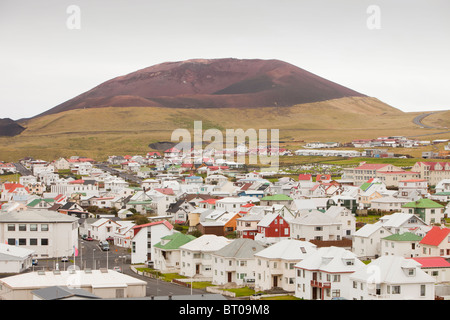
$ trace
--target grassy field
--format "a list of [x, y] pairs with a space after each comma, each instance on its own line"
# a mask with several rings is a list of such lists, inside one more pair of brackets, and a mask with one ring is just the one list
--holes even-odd
[[[319, 141], [328, 141], [349, 142], [354, 139], [375, 138], [380, 136], [399, 135], [410, 136], [428, 134], [426, 140], [449, 137], [450, 135], [439, 135], [440, 129], [420, 129], [411, 120], [420, 113], [403, 113], [373, 98], [345, 98], [334, 100], [282, 108], [258, 108], [236, 109], [232, 108], [202, 109], [186, 109], [146, 107], [79, 109], [20, 122], [27, 129], [17, 137], [0, 137], [0, 161], [15, 161], [27, 156], [48, 160], [75, 155], [90, 157], [104, 161], [108, 155], [144, 154], [150, 150], [148, 145], [155, 142], [171, 140], [174, 129], [188, 129], [192, 133], [194, 121], [202, 121], [203, 133], [208, 129], [215, 128], [221, 130], [225, 141], [225, 129], [279, 129], [280, 145], [295, 149], [300, 147], [304, 142]], [[408, 150], [408, 152], [417, 151], [416, 157], [421, 155], [422, 150]], [[178, 135], [174, 141], [180, 141]]]

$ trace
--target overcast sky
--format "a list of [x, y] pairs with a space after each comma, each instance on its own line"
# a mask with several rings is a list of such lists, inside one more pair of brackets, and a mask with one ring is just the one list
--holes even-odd
[[262, 0], [168, 0], [160, 1], [144, 0], [38, 0], [0, 0], [0, 117], [16, 119], [34, 116], [82, 93], [105, 81], [158, 63], [198, 58], [246, 58], [279, 59], [307, 70], [320, 76], [387, 103], [406, 112], [450, 109], [450, 0]]

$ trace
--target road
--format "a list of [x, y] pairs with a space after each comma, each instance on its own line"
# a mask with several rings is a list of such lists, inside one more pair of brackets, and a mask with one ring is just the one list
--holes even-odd
[[430, 129], [434, 129], [436, 127], [433, 127], [426, 125], [422, 123], [422, 120], [428, 116], [435, 113], [436, 112], [432, 112], [428, 113], [422, 114], [418, 116], [417, 116], [413, 119], [413, 123], [420, 126], [421, 127]]
[[143, 180], [140, 178], [134, 175], [119, 171], [115, 169], [111, 168], [104, 164], [96, 164], [95, 166], [104, 171], [106, 171], [113, 175], [119, 176], [120, 177], [128, 181], [130, 181], [134, 183], [141, 184]]
[[27, 176], [32, 175], [32, 172], [26, 168], [20, 163], [14, 163], [14, 165], [19, 173], [22, 175], [20, 176]]

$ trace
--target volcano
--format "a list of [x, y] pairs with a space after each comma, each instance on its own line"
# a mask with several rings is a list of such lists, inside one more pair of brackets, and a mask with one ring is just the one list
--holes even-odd
[[194, 59], [183, 61], [162, 63], [114, 78], [99, 85], [90, 90], [52, 108], [35, 117], [77, 109], [111, 107], [155, 107], [178, 108], [230, 108], [286, 107], [300, 104], [317, 102], [348, 97], [365, 97], [365, 95], [330, 81], [293, 65], [279, 60], [243, 59], [227, 58], [223, 59]]

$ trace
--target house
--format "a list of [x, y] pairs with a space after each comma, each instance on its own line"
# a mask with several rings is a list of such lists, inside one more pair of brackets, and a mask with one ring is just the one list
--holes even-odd
[[433, 226], [431, 230], [429, 230], [420, 242], [421, 250], [421, 256], [425, 257], [428, 256], [434, 256], [436, 257], [441, 256], [450, 257], [450, 228], [445, 228], [437, 226]]
[[295, 239], [300, 239], [305, 241], [316, 240], [326, 241], [333, 240], [341, 240], [343, 235], [341, 230], [342, 222], [338, 221], [336, 218], [317, 210], [310, 210], [310, 211], [302, 214], [290, 222], [291, 230], [291, 237]]
[[113, 236], [113, 241], [115, 246], [126, 248], [130, 248], [131, 250], [131, 240], [134, 234], [134, 232], [133, 228], [136, 224], [132, 221], [121, 221], [119, 222], [120, 226], [116, 228], [116, 230]]
[[356, 254], [359, 259], [367, 259], [379, 257], [381, 253], [381, 239], [394, 233], [392, 232], [380, 224], [366, 224], [354, 233], [352, 239], [352, 252]]
[[245, 238], [252, 239], [254, 240], [256, 235], [258, 232], [258, 223], [263, 219], [264, 215], [265, 214], [257, 213], [255, 214], [251, 213], [247, 213], [249, 214], [245, 214], [239, 218], [236, 219], [236, 234], [238, 238]]
[[420, 173], [414, 170], [414, 166], [411, 171], [405, 171], [400, 168], [390, 164], [373, 164], [361, 163], [358, 167], [352, 168], [344, 168], [344, 173], [341, 179], [349, 179], [354, 181], [355, 185], [360, 185], [369, 180], [373, 178], [379, 178], [386, 186], [390, 186], [397, 187], [400, 180], [412, 179], [416, 179], [421, 178]]
[[411, 258], [421, 265], [421, 269], [426, 273], [430, 275], [436, 279], [436, 283], [448, 283], [450, 280], [450, 262], [443, 257], [415, 257]]
[[286, 291], [295, 292], [295, 285], [296, 271], [294, 267], [297, 263], [301, 261], [309, 254], [310, 254], [316, 250], [316, 245], [309, 242], [291, 239], [284, 239], [262, 250], [255, 254], [256, 261], [255, 272], [255, 290], [260, 291], [269, 290], [275, 288], [280, 288]]
[[266, 243], [272, 243], [286, 239], [291, 237], [291, 228], [289, 222], [280, 213], [276, 212], [272, 212], [266, 214], [257, 224], [257, 232], [253, 239]]
[[292, 198], [284, 194], [276, 194], [274, 195], [266, 196], [260, 199], [260, 204], [263, 205], [270, 206], [274, 204], [280, 204], [288, 206], [290, 206], [293, 200]]
[[11, 245], [0, 243], [0, 272], [4, 274], [15, 273], [19, 273], [23, 272], [32, 267], [32, 258], [36, 251], [26, 248], [20, 247], [15, 245]]
[[419, 173], [419, 177], [418, 178], [427, 180], [430, 186], [436, 186], [441, 180], [446, 179], [450, 179], [450, 163], [444, 162], [416, 162], [414, 166], [410, 169]]
[[435, 300], [435, 279], [423, 271], [420, 264], [412, 259], [407, 259], [402, 257], [389, 255], [383, 256], [375, 260], [356, 271], [350, 276], [350, 294], [349, 299], [358, 300]]
[[36, 256], [42, 258], [52, 258], [72, 255], [74, 246], [78, 244], [78, 219], [73, 217], [56, 212], [43, 209], [44, 210], [36, 210], [14, 211], [2, 213], [0, 215], [0, 243], [5, 243], [11, 245], [17, 245], [22, 248], [29, 249], [35, 251]]
[[180, 267], [180, 274], [187, 277], [196, 278], [203, 278], [212, 279], [213, 273], [212, 269], [213, 263], [212, 254], [230, 243], [233, 241], [222, 236], [210, 235], [203, 235], [185, 244], [180, 247], [181, 254]]
[[381, 239], [381, 255], [393, 255], [408, 258], [416, 257], [420, 255], [420, 246], [419, 244], [423, 237], [410, 232], [405, 232], [400, 234], [396, 233]]
[[255, 274], [256, 260], [254, 255], [265, 248], [258, 242], [250, 239], [235, 239], [235, 240], [212, 254], [213, 264], [213, 272], [212, 283], [215, 285], [224, 285], [233, 283], [239, 286], [243, 286], [255, 283]]
[[181, 252], [180, 247], [197, 238], [196, 237], [177, 232], [170, 235], [165, 236], [161, 238], [161, 241], [154, 246], [155, 251], [154, 260], [154, 268], [159, 271], [163, 273], [179, 273], [180, 271]]
[[420, 199], [420, 200], [409, 202], [402, 206], [402, 212], [407, 213], [411, 213], [416, 215], [422, 219], [425, 223], [429, 225], [442, 222], [444, 218], [444, 214], [445, 208], [444, 206], [432, 200], [428, 199]]
[[13, 200], [17, 196], [27, 196], [29, 195], [29, 191], [24, 185], [17, 183], [4, 183], [1, 190], [0, 201], [7, 202]]
[[131, 264], [144, 263], [148, 261], [153, 261], [154, 253], [154, 245], [160, 242], [162, 237], [172, 234], [174, 233], [173, 226], [168, 221], [162, 220], [141, 225], [137, 225], [133, 227], [134, 234], [131, 240]]
[[220, 210], [215, 210], [209, 214], [202, 219], [201, 219], [199, 224], [197, 225], [197, 229], [203, 234], [213, 234], [219, 236], [225, 236], [234, 233], [236, 229], [236, 220], [242, 216], [237, 212], [231, 212]]
[[107, 218], [101, 218], [91, 224], [90, 234], [89, 234], [93, 239], [101, 241], [105, 241], [108, 237], [113, 237], [114, 235], [118, 230], [121, 226], [120, 223], [117, 222]]
[[428, 195], [428, 180], [424, 179], [410, 179], [404, 180], [399, 181], [398, 186], [398, 193], [399, 197], [411, 199], [411, 201], [415, 201]]
[[385, 196], [375, 199], [371, 200], [370, 208], [371, 210], [375, 210], [378, 212], [401, 212], [402, 210], [402, 206], [407, 203], [411, 201], [409, 200], [404, 198], [400, 198], [388, 195], [389, 196]]
[[358, 202], [362, 208], [366, 208], [371, 207], [371, 202], [375, 200], [383, 197], [383, 195], [387, 190], [386, 185], [378, 179], [371, 179], [361, 185], [358, 191]]
[[195, 203], [187, 201], [188, 200], [182, 199], [176, 202], [169, 205], [169, 207], [166, 212], [168, 216], [169, 216], [177, 223], [184, 223], [186, 222], [188, 218], [188, 214], [196, 208]]
[[27, 204], [28, 209], [49, 209], [54, 205], [55, 201], [54, 199], [50, 198], [38, 198], [33, 200]]
[[375, 224], [381, 225], [385, 228], [393, 233], [398, 234], [411, 231], [416, 230], [423, 227], [428, 228], [427, 224], [414, 214], [410, 214], [398, 212], [391, 214], [382, 216]]
[[442, 179], [436, 184], [435, 188], [435, 192], [437, 193], [446, 192], [450, 192], [450, 179]]
[[299, 298], [310, 300], [330, 300], [333, 298], [348, 298], [350, 289], [349, 282], [349, 277], [356, 271], [363, 267], [364, 263], [359, 260], [354, 253], [343, 248], [330, 246], [332, 247], [323, 247], [312, 253], [295, 265], [296, 273], [296, 277], [295, 296]]
[[131, 298], [140, 298], [145, 297], [147, 282], [125, 274], [111, 270], [102, 269], [98, 270], [84, 269], [86, 270], [72, 270], [65, 271], [56, 270], [52, 271], [43, 271], [29, 272], [0, 279], [0, 299], [5, 300], [31, 300], [35, 298], [33, 292], [40, 289], [58, 286], [62, 286], [75, 287], [79, 289], [84, 290], [94, 295], [104, 299]]

